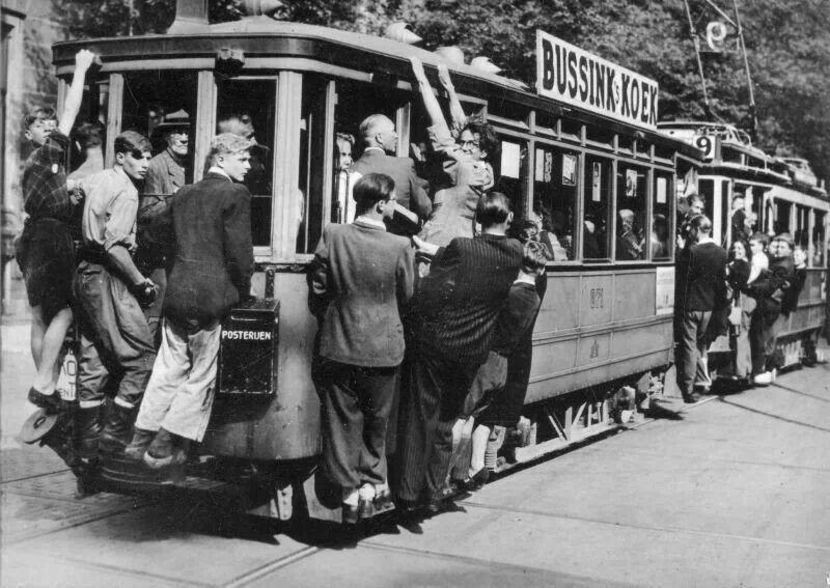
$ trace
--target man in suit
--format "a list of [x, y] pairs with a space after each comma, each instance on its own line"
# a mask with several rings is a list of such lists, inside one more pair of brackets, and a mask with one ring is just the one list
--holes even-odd
[[[355, 181], [367, 173], [381, 173], [389, 176], [394, 180], [398, 205], [415, 213], [421, 222], [427, 221], [432, 211], [432, 204], [424, 188], [424, 182], [417, 177], [413, 161], [408, 158], [391, 155], [396, 149], [398, 136], [393, 122], [386, 116], [379, 114], [372, 114], [360, 124], [360, 132], [365, 144], [364, 152], [352, 167]], [[392, 225], [391, 232], [399, 232]]]
[[416, 302], [417, 357], [414, 361], [407, 418], [403, 426], [402, 473], [398, 496], [404, 506], [414, 506], [419, 499], [426, 498], [429, 510], [436, 511], [441, 508], [443, 485], [449, 469], [452, 450], [452, 426], [460, 413], [474, 375], [488, 355], [497, 318], [521, 264], [522, 248], [520, 242], [508, 238], [505, 233], [513, 217], [507, 196], [494, 192], [481, 197], [475, 214], [482, 227], [482, 234], [474, 238], [456, 238], [435, 253], [429, 276], [423, 280]]
[[223, 133], [213, 139], [209, 156], [211, 165], [204, 179], [178, 191], [170, 206], [175, 247], [163, 309], [163, 328], [161, 344], [137, 419], [134, 437], [125, 454], [130, 459], [141, 460], [155, 470], [174, 463], [184, 463], [191, 441], [201, 441], [208, 425], [215, 387], [222, 318], [231, 307], [250, 295], [250, 282], [254, 264], [250, 215], [250, 193], [242, 183], [250, 167], [249, 140], [231, 133]]
[[695, 403], [698, 399], [694, 392], [695, 381], [709, 376], [700, 371], [705, 364], [701, 364], [708, 346], [706, 335], [713, 312], [724, 308], [728, 305], [726, 283], [726, 271], [727, 255], [725, 250], [711, 239], [712, 223], [704, 214], [691, 218], [688, 237], [694, 243], [679, 252], [677, 259], [678, 289], [675, 312], [678, 322], [676, 333], [676, 354], [677, 382], [685, 403]]
[[323, 407], [323, 463], [327, 476], [342, 489], [343, 519], [345, 523], [356, 523], [358, 515], [370, 516], [374, 504], [384, 500], [384, 508], [390, 504], [386, 457], [387, 422], [394, 403], [396, 375], [403, 358], [405, 346], [401, 314], [408, 304], [414, 290], [414, 256], [409, 240], [386, 232], [383, 220], [391, 216], [395, 199], [394, 183], [388, 175], [368, 173], [355, 184], [356, 218], [353, 224], [330, 224], [324, 230], [311, 267], [310, 307], [321, 320], [319, 347], [320, 360], [318, 373]]

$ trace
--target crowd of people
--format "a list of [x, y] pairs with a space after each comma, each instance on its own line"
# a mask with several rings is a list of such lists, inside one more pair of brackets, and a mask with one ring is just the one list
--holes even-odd
[[783, 357], [776, 347], [777, 336], [796, 307], [806, 276], [806, 251], [794, 245], [793, 237], [787, 231], [771, 237], [758, 231], [747, 236], [750, 220], [743, 208], [744, 200], [739, 194], [733, 199], [731, 240], [729, 253], [712, 239], [712, 221], [703, 214], [703, 200], [698, 194], [690, 194], [684, 203], [686, 211], [680, 219], [677, 239], [675, 321], [677, 383], [686, 403], [698, 401], [698, 392], [708, 390], [711, 386], [707, 365], [707, 349], [718, 336], [728, 335], [735, 355], [735, 365], [730, 367], [736, 377], [749, 379], [753, 384], [762, 386], [772, 383], [783, 364]]
[[[449, 124], [417, 58], [411, 60], [412, 72], [429, 120], [431, 178], [421, 179], [411, 158], [394, 156], [398, 139], [393, 121], [381, 114], [369, 115], [360, 125], [362, 157], [352, 160], [353, 135], [338, 132], [334, 221], [323, 230], [308, 272], [309, 308], [319, 322], [312, 376], [321, 400], [322, 472], [339, 489], [344, 522], [351, 524], [394, 506], [412, 515], [441, 511], [457, 488], [475, 490], [488, 479], [485, 450], [495, 427], [517, 428], [530, 376], [533, 327], [548, 283], [543, 269], [550, 260], [572, 258], [571, 242], [546, 229], [540, 214], [521, 219], [506, 195], [493, 190], [499, 145], [494, 129], [482, 119], [465, 116], [446, 67], [439, 67], [439, 80], [450, 101]], [[149, 138], [131, 129], [114, 137], [114, 164], [103, 170], [100, 129], [83, 131], [87, 162], [71, 174], [66, 167], [70, 133], [80, 107], [85, 74], [95, 56], [84, 50], [77, 53], [75, 70], [59, 123], [53, 111], [38, 109], [25, 119], [26, 134], [35, 148], [26, 164], [22, 185], [28, 217], [17, 251], [32, 309], [32, 353], [38, 370], [28, 400], [50, 412], [66, 409], [56, 389], [61, 350], [68, 328], [76, 322], [80, 336], [77, 410], [73, 410], [76, 452], [90, 468], [117, 455], [155, 471], [185, 463], [190, 449], [206, 435], [214, 396], [222, 319], [233, 306], [249, 298], [254, 265], [251, 232], [251, 193], [243, 182], [249, 172], [268, 182], [249, 116], [222, 117], [212, 140], [204, 177], [192, 184], [188, 175], [189, 119], [183, 111], [164, 118], [154, 129], [164, 144], [156, 155]], [[712, 222], [702, 214], [702, 200], [690, 197], [678, 240], [676, 323], [678, 380], [685, 402], [695, 402], [695, 386], [706, 385], [706, 349], [714, 335], [738, 326], [749, 346], [744, 367], [759, 385], [775, 377], [774, 337], [797, 300], [804, 268], [788, 234], [777, 235], [767, 247], [767, 236], [754, 233], [747, 244], [735, 235], [731, 257], [711, 239]], [[639, 260], [647, 244], [635, 229], [633, 211], [621, 210], [617, 250]], [[399, 441], [394, 464], [387, 464], [386, 438], [400, 391]], [[661, 219], [650, 242], [653, 256], [668, 254], [666, 218]], [[466, 430], [471, 439], [470, 461], [454, 470], [451, 461]]]

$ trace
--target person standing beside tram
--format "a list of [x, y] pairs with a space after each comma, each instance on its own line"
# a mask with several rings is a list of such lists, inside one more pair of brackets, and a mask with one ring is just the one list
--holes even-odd
[[[435, 255], [430, 273], [422, 282], [415, 306], [418, 317], [416, 331], [417, 359], [413, 364], [401, 455], [402, 469], [398, 498], [406, 509], [414, 509], [421, 498], [426, 499], [428, 510], [435, 512], [442, 508], [444, 483], [449, 471], [452, 454], [452, 429], [463, 409], [463, 404], [477, 370], [485, 360], [490, 349], [496, 321], [521, 264], [522, 248], [519, 242], [505, 235], [513, 219], [508, 198], [504, 194], [492, 192], [479, 199], [476, 217], [482, 228], [482, 234], [474, 238], [454, 238], [446, 248], [431, 247], [429, 252]], [[419, 241], [419, 247], [429, 246]]]
[[151, 159], [143, 188], [143, 195], [138, 212], [138, 249], [136, 253], [136, 264], [145, 275], [149, 275], [157, 287], [157, 296], [153, 303], [144, 310], [157, 348], [160, 343], [160, 326], [163, 302], [166, 289], [166, 269], [170, 246], [170, 225], [163, 219], [170, 219], [165, 213], [170, 205], [170, 197], [186, 184], [186, 165], [189, 152], [189, 120], [186, 112], [179, 111], [166, 116], [154, 129], [161, 133], [167, 147]]
[[74, 247], [71, 227], [78, 202], [67, 182], [66, 167], [70, 144], [68, 137], [81, 106], [85, 77], [96, 56], [89, 50], [80, 50], [75, 57], [75, 68], [60, 120], [56, 122], [54, 110], [44, 108], [33, 109], [24, 119], [25, 135], [35, 149], [25, 163], [21, 182], [25, 212], [28, 216], [17, 246], [16, 257], [23, 275], [32, 315], [31, 332], [31, 349], [37, 373], [28, 393], [29, 401], [39, 407], [55, 412], [61, 407], [61, 398], [56, 389], [61, 360], [60, 353], [68, 330], [73, 320], [72, 302], [72, 280], [75, 264]]
[[178, 191], [169, 208], [174, 244], [174, 253], [168, 277], [168, 287], [163, 306], [163, 320], [161, 344], [137, 419], [133, 438], [125, 453], [128, 459], [145, 462], [152, 469], [184, 464], [192, 441], [200, 442], [205, 434], [212, 409], [216, 380], [222, 318], [233, 305], [250, 297], [250, 282], [254, 267], [251, 227], [251, 194], [242, 183], [250, 167], [250, 141], [236, 134], [224, 133], [213, 138], [209, 156], [210, 167], [203, 180]]
[[394, 181], [387, 175], [368, 173], [353, 186], [357, 217], [352, 224], [330, 224], [324, 229], [310, 269], [310, 309], [320, 319], [318, 384], [323, 407], [323, 465], [328, 478], [342, 489], [343, 523], [355, 523], [360, 516], [371, 516], [375, 507], [385, 510], [392, 504], [387, 476], [386, 439], [388, 420], [394, 403], [398, 369], [404, 357], [405, 346], [402, 316], [414, 292], [414, 254], [409, 240], [387, 232], [384, 221], [391, 217], [395, 200]]
[[789, 292], [798, 281], [792, 254], [792, 238], [787, 232], [774, 237], [769, 246], [769, 268], [761, 273], [759, 277], [747, 286], [748, 293], [757, 300], [757, 306], [751, 318], [749, 335], [752, 353], [752, 369], [753, 383], [762, 386], [770, 384], [774, 379], [778, 368], [782, 367], [782, 362], [776, 351], [777, 335], [786, 323], [790, 309], [788, 305], [790, 298]]
[[690, 221], [687, 246], [678, 254], [677, 263], [678, 288], [676, 305], [677, 327], [677, 350], [676, 355], [677, 383], [685, 403], [694, 403], [698, 400], [694, 390], [695, 384], [709, 380], [706, 373], [707, 331], [714, 311], [726, 308], [728, 304], [726, 275], [727, 255], [725, 250], [715, 243], [711, 237], [712, 223], [705, 215], [698, 215]]
[[[148, 381], [155, 357], [151, 334], [140, 304], [152, 303], [156, 286], [138, 270], [132, 258], [135, 249], [136, 217], [139, 202], [137, 185], [144, 179], [151, 155], [151, 145], [147, 138], [133, 131], [127, 131], [114, 138], [115, 162], [112, 168], [89, 176], [80, 182], [86, 195], [82, 223], [83, 244], [79, 252], [80, 262], [76, 271], [73, 288], [80, 312], [81, 347], [78, 364], [78, 388], [79, 408], [76, 418], [76, 439], [80, 457], [93, 460], [100, 450], [102, 454], [117, 454], [128, 442], [135, 412]], [[105, 400], [105, 389], [111, 377], [117, 379], [117, 391], [104, 419], [101, 413]]]

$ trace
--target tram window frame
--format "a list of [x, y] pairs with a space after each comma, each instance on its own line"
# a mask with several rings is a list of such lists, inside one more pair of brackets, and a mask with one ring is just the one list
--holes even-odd
[[[634, 163], [627, 160], [618, 160], [617, 165], [615, 182], [616, 188], [614, 206], [614, 221], [613, 258], [615, 263], [642, 263], [648, 259], [646, 247], [647, 241], [646, 236], [649, 230], [649, 221], [648, 216], [651, 172], [649, 167], [644, 166], [640, 163]], [[621, 210], [631, 210], [634, 214], [634, 223], [632, 227], [635, 231], [639, 228], [641, 234], [634, 237], [640, 242], [634, 244], [641, 252], [639, 257], [632, 259], [621, 258], [622, 244], [622, 235], [618, 236], [621, 226]], [[628, 206], [622, 207], [622, 198], [633, 198], [634, 200], [627, 202]], [[631, 185], [632, 171], [636, 172], [636, 178]], [[638, 201], [642, 205], [637, 208], [630, 207]], [[633, 195], [628, 194], [633, 191]]]
[[810, 261], [810, 267], [819, 268], [825, 268], [828, 264], [828, 248], [830, 248], [830, 242], [827, 238], [827, 231], [828, 227], [826, 221], [829, 211], [813, 209], [813, 227], [811, 231], [811, 242], [814, 248], [812, 255], [809, 255]]
[[[129, 130], [137, 131], [148, 138], [153, 146], [152, 154], [154, 158], [164, 152], [166, 146], [161, 132], [154, 132], [156, 127], [164, 121], [164, 117], [179, 110], [185, 110], [189, 116], [188, 131], [190, 145], [185, 167], [185, 184], [193, 183], [196, 170], [195, 136], [197, 122], [196, 118], [199, 99], [198, 84], [198, 73], [194, 71], [184, 72], [158, 68], [121, 72], [120, 99], [112, 104], [120, 111], [116, 119], [121, 123], [117, 130], [107, 125], [107, 142], [114, 147], [114, 140], [116, 135]], [[151, 120], [151, 109], [163, 104], [167, 107], [156, 121]], [[141, 93], [149, 89], [157, 94], [151, 98]], [[108, 158], [107, 165], [111, 165], [115, 154], [113, 149], [113, 159]]]
[[[612, 259], [611, 236], [614, 224], [613, 222], [615, 190], [614, 175], [616, 167], [613, 157], [606, 157], [592, 153], [586, 153], [582, 159], [584, 167], [582, 175], [584, 185], [580, 218], [582, 225], [579, 232], [581, 237], [578, 247], [580, 252], [579, 259], [584, 263], [609, 263]], [[592, 222], [595, 226], [595, 232], [599, 231], [601, 236], [597, 243], [600, 248], [600, 255], [596, 257], [586, 257], [585, 252], [586, 236], [585, 221]], [[599, 184], [594, 191], [594, 182], [598, 171], [599, 175]], [[597, 213], [604, 213], [604, 217], [599, 217]]]
[[[264, 100], [266, 106], [273, 105], [273, 111], [266, 114], [264, 124], [255, 125], [252, 121], [253, 137], [261, 139], [265, 135], [265, 142], [258, 141], [251, 155], [261, 152], [264, 158], [270, 150], [270, 159], [264, 160], [261, 180], [270, 186], [270, 194], [265, 193], [257, 194], [248, 183], [254, 181], [248, 173], [245, 184], [251, 193], [251, 211], [252, 233], [255, 256], [272, 256], [277, 244], [275, 228], [278, 222], [278, 210], [277, 203], [279, 188], [276, 180], [277, 174], [278, 147], [277, 130], [280, 117], [280, 87], [278, 75], [265, 76], [240, 76], [225, 80], [217, 78], [214, 106], [212, 136], [218, 133], [218, 126], [225, 117], [233, 114], [243, 116], [247, 114], [253, 119], [252, 113], [253, 107], [249, 103], [248, 108], [241, 108], [233, 103], [228, 107], [224, 106], [223, 87], [247, 84], [261, 84], [262, 88], [257, 91], [269, 93], [273, 98]], [[267, 221], [256, 225], [263, 218], [259, 203], [270, 200], [270, 214], [266, 215]]]
[[[542, 230], [547, 232], [552, 236], [547, 244], [552, 250], [554, 258], [550, 263], [560, 264], [577, 262], [578, 258], [576, 247], [576, 238], [580, 215], [579, 197], [581, 192], [582, 164], [582, 152], [571, 147], [565, 147], [544, 141], [536, 140], [533, 144], [533, 196], [532, 211], [541, 217], [543, 225]], [[546, 204], [543, 200], [544, 196], [541, 192], [546, 184], [552, 192], [557, 187], [559, 193], [572, 192], [570, 196], [563, 196], [564, 200], [570, 199], [570, 219], [565, 211], [565, 226], [561, 227], [559, 235], [554, 229], [554, 220], [563, 213], [562, 209], [553, 207], [553, 193]], [[566, 177], [565, 165], [566, 159], [572, 167], [570, 178]]]
[[538, 137], [539, 134], [555, 137], [559, 135], [559, 124], [560, 116], [540, 109], [535, 111], [534, 116], [534, 126], [533, 128]]
[[[654, 169], [652, 173], [653, 186], [650, 211], [651, 217], [648, 230], [649, 238], [649, 259], [654, 262], [671, 262], [674, 257], [674, 250], [675, 240], [672, 233], [672, 219], [674, 215], [674, 200], [671, 196], [675, 194], [675, 174], [667, 170]], [[664, 216], [666, 235], [664, 249], [665, 255], [655, 255], [656, 250], [659, 254], [660, 249], [655, 247], [655, 237], [656, 217], [659, 213]], [[665, 185], [662, 190], [663, 194], [663, 202], [659, 202], [661, 190], [659, 188], [660, 180], [665, 180]], [[658, 212], [662, 209], [666, 212]]]
[[[530, 199], [531, 179], [530, 175], [531, 169], [530, 153], [531, 141], [526, 137], [504, 132], [504, 129], [497, 128], [496, 132], [500, 142], [500, 156], [493, 162], [495, 185], [493, 190], [505, 194], [508, 198], [515, 218], [525, 218], [530, 207], [528, 205]], [[505, 175], [504, 170], [507, 162], [506, 158], [511, 155], [505, 148], [505, 143], [515, 144], [519, 148], [518, 173], [516, 177]], [[511, 169], [514, 163], [510, 162]]]
[[811, 208], [807, 205], [796, 203], [795, 208], [794, 222], [792, 224], [793, 229], [792, 234], [795, 246], [801, 246], [805, 252], [809, 250], [810, 236], [810, 224]]

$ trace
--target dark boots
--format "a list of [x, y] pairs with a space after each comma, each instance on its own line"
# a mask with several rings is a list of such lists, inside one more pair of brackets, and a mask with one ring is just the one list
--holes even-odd
[[101, 416], [102, 406], [97, 406], [92, 408], [78, 408], [75, 414], [75, 442], [78, 455], [83, 460], [91, 460], [97, 458], [102, 429]]
[[112, 454], [121, 453], [130, 441], [132, 437], [132, 428], [136, 413], [135, 407], [126, 407], [122, 406], [116, 402], [112, 402], [109, 406], [99, 446], [101, 452], [107, 454]]

